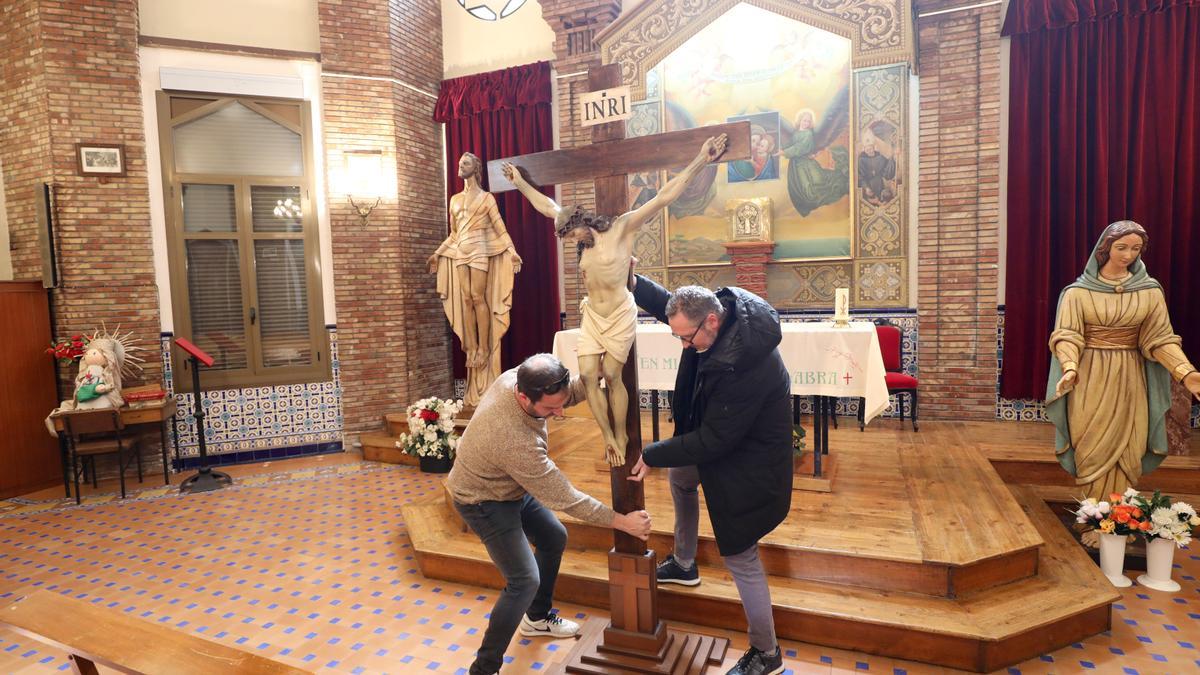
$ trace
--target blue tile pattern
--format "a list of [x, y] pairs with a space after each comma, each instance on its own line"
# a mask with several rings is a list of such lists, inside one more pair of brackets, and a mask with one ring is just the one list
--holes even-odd
[[[254, 387], [205, 391], [202, 396], [206, 417], [206, 449], [211, 456], [235, 453], [259, 453], [246, 457], [251, 460], [287, 456], [287, 452], [271, 455], [270, 451], [309, 446], [328, 448], [342, 442], [343, 417], [341, 399], [340, 367], [336, 327], [328, 326], [332, 377], [329, 381], [301, 384]], [[176, 398], [178, 408], [174, 429], [178, 434], [180, 455], [183, 460], [199, 455], [192, 394], [175, 392], [170, 332], [161, 336], [161, 355], [167, 391]]]

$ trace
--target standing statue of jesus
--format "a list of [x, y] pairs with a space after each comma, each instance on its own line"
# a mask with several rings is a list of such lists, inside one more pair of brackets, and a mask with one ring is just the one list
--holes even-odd
[[[628, 393], [622, 379], [622, 371], [635, 338], [637, 308], [627, 284], [635, 237], [643, 225], [681, 196], [687, 183], [707, 164], [716, 161], [725, 151], [728, 139], [722, 134], [707, 139], [696, 157], [683, 171], [667, 182], [657, 195], [637, 208], [613, 218], [588, 212], [579, 206], [563, 208], [529, 184], [515, 165], [507, 162], [503, 168], [505, 177], [512, 182], [540, 213], [555, 220], [556, 235], [565, 240], [573, 237], [577, 243], [579, 262], [587, 294], [581, 303], [581, 337], [578, 343], [580, 373], [588, 392], [587, 401], [603, 435], [606, 457], [611, 466], [622, 466], [625, 457]], [[606, 397], [599, 387], [602, 377], [608, 391]], [[609, 425], [610, 408], [613, 424]]]

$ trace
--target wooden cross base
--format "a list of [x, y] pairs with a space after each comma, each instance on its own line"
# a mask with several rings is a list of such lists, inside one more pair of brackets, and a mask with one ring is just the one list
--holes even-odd
[[641, 554], [622, 553], [614, 549], [609, 552], [610, 623], [600, 619], [592, 619], [581, 629], [582, 639], [569, 654], [565, 663], [550, 672], [592, 674], [659, 673], [677, 675], [701, 675], [710, 663], [719, 664], [723, 661], [728, 645], [727, 639], [670, 630], [657, 617], [656, 595], [655, 554], [652, 550]]
[[710, 666], [718, 666], [724, 661], [728, 646], [728, 639], [668, 629], [661, 622], [655, 636], [631, 635], [652, 642], [659, 641], [662, 645], [652, 651], [643, 651], [628, 645], [621, 639], [623, 631], [616, 631], [602, 618], [593, 618], [586, 622], [581, 630], [581, 638], [563, 664], [557, 664], [548, 671], [553, 675], [576, 674], [599, 675], [655, 674], [669, 675], [703, 675]]

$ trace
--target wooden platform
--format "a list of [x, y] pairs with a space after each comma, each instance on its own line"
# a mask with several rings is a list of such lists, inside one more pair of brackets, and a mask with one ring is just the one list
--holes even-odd
[[[860, 433], [855, 426], [831, 432], [831, 445], [842, 463], [833, 493], [793, 492], [793, 514], [760, 545], [770, 579], [778, 632], [784, 638], [985, 672], [1041, 654], [1106, 629], [1117, 594], [1033, 490], [1007, 487], [959, 426], [930, 422], [918, 434], [885, 420]], [[467, 532], [440, 495], [430, 501], [405, 507], [405, 517], [422, 572], [432, 578], [496, 587], [503, 585], [479, 540]], [[719, 557], [706, 516], [701, 518], [699, 558], [703, 583], [695, 588], [668, 586], [659, 588], [659, 605], [663, 618], [737, 629], [746, 628], [736, 590]], [[556, 598], [606, 608], [608, 600], [605, 555], [612, 542], [611, 531], [564, 517], [570, 536]], [[608, 495], [608, 477], [594, 471], [600, 436], [588, 419], [569, 419], [552, 424], [550, 441], [556, 460], [580, 489], [602, 498]], [[647, 483], [646, 502], [654, 520], [651, 546], [663, 556], [671, 550], [672, 512], [665, 470], [656, 470]]]
[[[1047, 485], [1074, 487], [1074, 479], [1058, 463], [1054, 453], [1054, 427], [1047, 423], [964, 422], [954, 423], [960, 436], [971, 438], [1005, 482], [1018, 484]], [[1193, 432], [1190, 444], [1191, 456], [1168, 456], [1155, 471], [1143, 476], [1136, 487], [1140, 490], [1149, 491], [1159, 489], [1168, 494], [1200, 494], [1200, 433]]]

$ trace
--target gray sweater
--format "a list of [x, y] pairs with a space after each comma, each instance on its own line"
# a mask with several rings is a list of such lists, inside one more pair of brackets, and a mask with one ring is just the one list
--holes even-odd
[[[461, 438], [453, 467], [445, 484], [454, 499], [461, 504], [475, 504], [485, 501], [516, 501], [528, 493], [548, 508], [566, 513], [583, 521], [604, 526], [610, 526], [614, 515], [611, 508], [576, 489], [548, 456], [546, 420], [528, 415], [515, 399], [516, 368], [501, 374], [485, 393]], [[570, 382], [568, 407], [586, 399], [586, 392], [579, 377]]]

